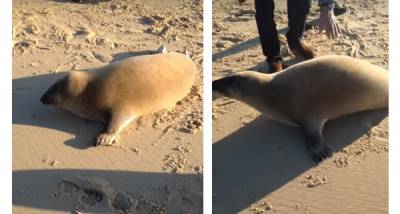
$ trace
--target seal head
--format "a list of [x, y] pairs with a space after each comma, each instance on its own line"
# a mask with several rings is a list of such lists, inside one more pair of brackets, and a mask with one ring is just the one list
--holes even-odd
[[63, 77], [55, 83], [41, 96], [40, 100], [43, 104], [51, 106], [64, 106], [66, 100], [74, 99], [80, 95], [85, 90], [89, 80], [89, 75], [85, 72], [75, 71], [71, 71], [70, 73]]

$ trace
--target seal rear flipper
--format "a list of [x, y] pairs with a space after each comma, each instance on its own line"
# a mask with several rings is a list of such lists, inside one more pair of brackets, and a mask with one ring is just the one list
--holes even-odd
[[305, 138], [306, 147], [310, 154], [312, 159], [316, 162], [320, 162], [331, 157], [333, 155], [333, 151], [332, 150], [324, 141], [322, 133], [322, 129], [324, 125], [324, 122], [321, 122], [317, 123], [306, 123], [301, 125], [301, 127], [303, 134]]

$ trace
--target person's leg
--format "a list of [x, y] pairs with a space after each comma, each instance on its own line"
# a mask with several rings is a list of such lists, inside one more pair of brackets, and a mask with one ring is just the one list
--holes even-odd
[[274, 0], [255, 0], [256, 17], [256, 21], [261, 44], [263, 53], [266, 56], [269, 63], [273, 63], [278, 57], [281, 61], [280, 54], [280, 46], [278, 34], [276, 27], [276, 24], [274, 20]]
[[297, 56], [301, 56], [306, 59], [314, 58], [314, 54], [311, 48], [302, 43], [301, 40], [304, 32], [306, 20], [309, 13], [311, 4], [311, 0], [287, 0], [288, 10], [289, 29], [286, 35], [287, 36], [288, 44], [292, 52]]
[[306, 21], [308, 14], [310, 10], [311, 3], [310, 1], [312, 0], [287, 0], [287, 5], [289, 26], [289, 30], [287, 33], [288, 39], [293, 40], [300, 40], [303, 34]]

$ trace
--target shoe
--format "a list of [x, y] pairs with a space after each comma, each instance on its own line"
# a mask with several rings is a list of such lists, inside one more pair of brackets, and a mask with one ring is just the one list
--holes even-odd
[[283, 60], [281, 56], [276, 56], [275, 58], [274, 56], [272, 60], [268, 60], [267, 58], [268, 65], [268, 69], [269, 67], [268, 73], [273, 73], [278, 72], [283, 70], [285, 66], [283, 64]]
[[313, 59], [315, 56], [315, 55], [311, 47], [307, 45], [298, 39], [294, 40], [290, 40], [288, 37], [287, 41], [290, 49], [293, 54], [298, 57], [301, 57], [307, 60], [309, 59]]
[[347, 9], [344, 7], [342, 7], [336, 3], [334, 8], [333, 11], [335, 16], [339, 16], [347, 12]]

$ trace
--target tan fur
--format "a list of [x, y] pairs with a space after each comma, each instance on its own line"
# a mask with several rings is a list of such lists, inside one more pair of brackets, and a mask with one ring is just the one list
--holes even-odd
[[300, 63], [280, 72], [273, 74], [265, 74], [247, 71], [239, 75], [247, 76], [254, 80], [253, 84], [248, 84], [247, 94], [241, 94], [239, 99], [280, 121], [292, 124], [296, 123], [307, 118], [311, 120], [315, 117], [322, 120], [326, 120], [333, 119], [348, 114], [364, 110], [384, 108], [388, 106], [388, 72], [384, 69], [364, 61], [344, 56], [325, 56], [319, 58]]
[[304, 134], [307, 147], [313, 160], [320, 161], [332, 156], [332, 149], [324, 142], [322, 130], [326, 121], [360, 111], [384, 108], [388, 107], [388, 72], [384, 69], [364, 61], [344, 56], [325, 56], [300, 63], [280, 72], [272, 74], [266, 74], [250, 71], [240, 72], [228, 77], [213, 81], [213, 96], [226, 96], [243, 101], [272, 119], [291, 125], [299, 126]]
[[[72, 102], [74, 106], [87, 114], [89, 118], [97, 120], [99, 116], [97, 113], [104, 109], [112, 109], [116, 111], [127, 111], [129, 114], [138, 116], [171, 107], [173, 106], [188, 93], [195, 77], [195, 64], [184, 55], [177, 53], [168, 53], [164, 54], [160, 54], [134, 57], [90, 72], [92, 76], [89, 84], [83, 93], [72, 100], [67, 100], [64, 102]], [[84, 80], [80, 84], [86, 84]]]
[[76, 71], [72, 72], [65, 78], [56, 83], [42, 96], [41, 100], [46, 104], [59, 106], [87, 119], [106, 122], [106, 131], [98, 136], [95, 145], [104, 144], [109, 144], [118, 139], [118, 135], [123, 128], [133, 120], [140, 116], [164, 109], [172, 108], [180, 99], [187, 95], [194, 81], [196, 73], [196, 67], [192, 60], [183, 54], [172, 52], [167, 53], [163, 52], [158, 54], [139, 56], [120, 61], [91, 71]]

